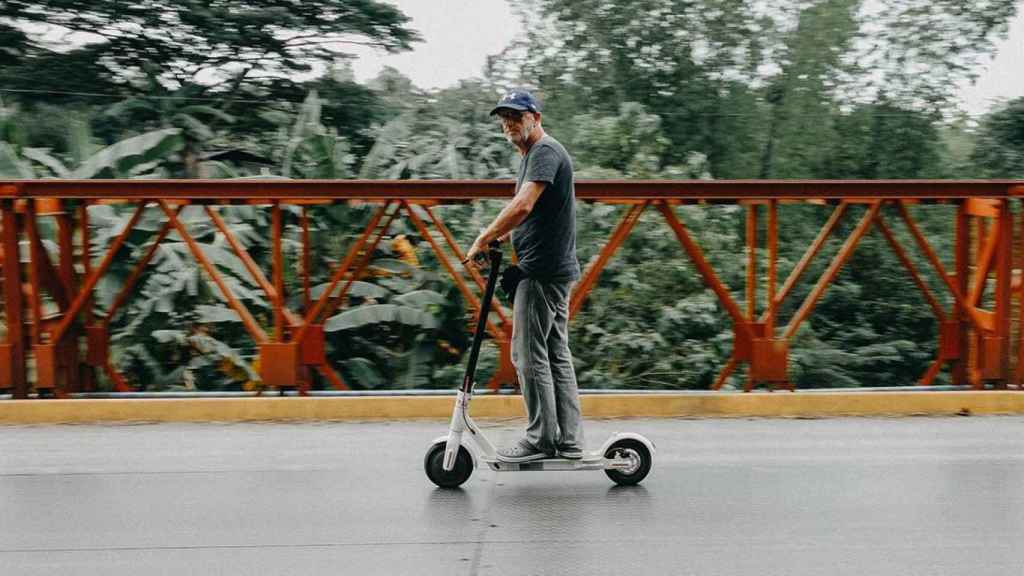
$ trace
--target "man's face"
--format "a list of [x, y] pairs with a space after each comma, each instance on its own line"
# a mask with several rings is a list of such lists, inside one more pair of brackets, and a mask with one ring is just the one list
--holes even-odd
[[529, 135], [536, 125], [536, 120], [534, 115], [529, 112], [522, 112], [509, 109], [502, 109], [497, 112], [505, 137], [512, 144], [518, 146], [524, 145], [528, 141]]

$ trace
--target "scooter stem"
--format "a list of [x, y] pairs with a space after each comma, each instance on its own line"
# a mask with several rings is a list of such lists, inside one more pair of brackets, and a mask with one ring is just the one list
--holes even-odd
[[480, 304], [480, 312], [470, 351], [470, 355], [462, 384], [458, 392], [456, 401], [452, 416], [442, 467], [444, 471], [449, 472], [454, 469], [454, 465], [461, 442], [462, 435], [466, 428], [466, 414], [475, 383], [475, 372], [497, 281], [500, 270], [502, 255], [497, 242], [493, 242], [489, 245], [488, 256], [490, 263], [490, 268], [483, 298]]
[[462, 385], [460, 389], [464, 394], [472, 394], [475, 378], [475, 372], [490, 310], [500, 270], [502, 255], [497, 242], [491, 242], [488, 252], [488, 257], [490, 261], [490, 268], [483, 298], [480, 304], [480, 313], [477, 321], [477, 325], [471, 347], [470, 354]]

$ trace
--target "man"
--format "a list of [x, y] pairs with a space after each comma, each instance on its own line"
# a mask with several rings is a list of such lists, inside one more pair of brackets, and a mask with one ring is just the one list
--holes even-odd
[[528, 420], [525, 436], [514, 445], [498, 452], [499, 458], [508, 462], [526, 462], [552, 456], [575, 459], [582, 458], [583, 438], [577, 384], [568, 343], [568, 303], [571, 286], [581, 275], [575, 251], [575, 201], [572, 162], [564, 147], [542, 129], [539, 102], [526, 90], [513, 90], [502, 97], [490, 114], [498, 116], [505, 136], [522, 156], [514, 198], [476, 239], [467, 254], [466, 264], [477, 267], [477, 258], [485, 253], [490, 242], [504, 239], [510, 234], [523, 276], [515, 291], [513, 310], [512, 361], [516, 368], [526, 407]]

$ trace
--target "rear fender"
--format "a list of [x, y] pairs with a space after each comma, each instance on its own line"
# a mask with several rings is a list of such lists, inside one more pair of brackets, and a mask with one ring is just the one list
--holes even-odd
[[602, 446], [599, 453], [603, 456], [611, 446], [613, 444], [617, 441], [625, 439], [633, 439], [639, 441], [647, 447], [653, 460], [655, 453], [655, 448], [654, 443], [644, 436], [640, 434], [629, 432], [622, 433], [616, 433], [609, 437]]

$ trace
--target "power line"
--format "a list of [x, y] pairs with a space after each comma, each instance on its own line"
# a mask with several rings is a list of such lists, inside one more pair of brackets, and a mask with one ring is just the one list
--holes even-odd
[[[131, 95], [69, 91], [43, 90], [8, 88], [0, 88], [0, 93], [11, 93], [92, 97], [97, 97], [121, 100], [132, 97]], [[735, 118], [766, 118], [765, 114], [761, 112], [740, 113], [736, 112], [674, 112], [666, 111], [655, 113], [648, 110], [647, 113], [663, 117], [683, 117], [696, 118], [700, 117]], [[269, 99], [251, 99], [177, 96], [146, 96], [147, 99], [160, 100], [178, 100], [200, 102], [232, 103], [247, 104], [267, 104]], [[819, 113], [787, 113], [785, 117], [796, 118], [843, 118], [851, 114], [824, 110]], [[912, 110], [907, 110], [903, 112], [891, 113], [871, 113], [870, 118], [906, 118], [908, 114], [916, 113], [928, 116], [927, 112]], [[295, 104], [301, 103], [303, 100], [292, 100], [285, 98], [273, 98], [273, 102], [287, 102]], [[597, 118], [604, 118], [608, 116], [601, 116]]]
[[[0, 88], [0, 92], [48, 95], [82, 96], [87, 97], [101, 97], [115, 99], [125, 99], [131, 97], [130, 95], [118, 94], [65, 91]], [[257, 104], [264, 104], [268, 101], [264, 99], [257, 100], [253, 99], [221, 98], [203, 97], [172, 96], [146, 96], [147, 99], [164, 100], [181, 100], [203, 102], [223, 102]], [[273, 99], [276, 101], [286, 101], [296, 103], [301, 101], [282, 99]]]

